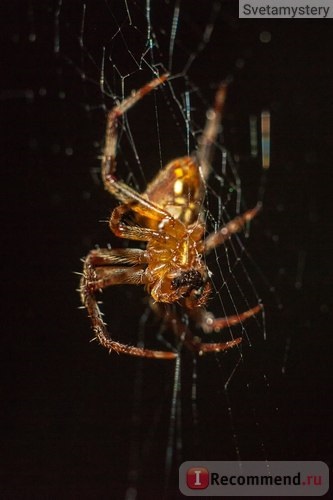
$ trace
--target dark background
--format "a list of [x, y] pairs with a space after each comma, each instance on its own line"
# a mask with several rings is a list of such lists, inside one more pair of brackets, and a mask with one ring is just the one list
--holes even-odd
[[[82, 80], [82, 67], [98, 81], [98, 73], [88, 56], [97, 61], [113, 18], [120, 20], [125, 3], [88, 2], [84, 44], [89, 50], [80, 50], [79, 39], [82, 2], [65, 2], [57, 19], [55, 2], [3, 2], [1, 57], [1, 115], [3, 123], [1, 156], [2, 200], [2, 326], [1, 347], [3, 435], [0, 498], [123, 498], [128, 480], [129, 458], [140, 448], [139, 498], [160, 497], [165, 481], [164, 469], [173, 368], [167, 364], [108, 355], [96, 343], [89, 343], [90, 331], [85, 312], [79, 311], [78, 278], [73, 272], [82, 270], [80, 260], [96, 243], [104, 244], [110, 237], [104, 224], [113, 204], [99, 184], [94, 182], [90, 171], [99, 167], [98, 157], [104, 130], [104, 111], [93, 108], [101, 104], [112, 105], [112, 99], [103, 102], [99, 88]], [[332, 260], [332, 142], [333, 138], [332, 89], [332, 20], [237, 20], [236, 2], [222, 2], [210, 43], [204, 48], [189, 71], [189, 79], [197, 84], [209, 103], [219, 81], [230, 73], [235, 77], [229, 93], [229, 116], [235, 116], [239, 122], [266, 107], [272, 110], [272, 166], [269, 176], [261, 239], [250, 250], [276, 289], [284, 308], [279, 309], [272, 294], [267, 294], [268, 340], [251, 350], [229, 396], [242, 459], [321, 460], [332, 464]], [[199, 363], [198, 402], [200, 417], [197, 427], [193, 428], [186, 370], [191, 370], [191, 360], [185, 357], [183, 364], [183, 455], [181, 459], [237, 459], [236, 448], [227, 414], [228, 404], [220, 388], [228, 370], [221, 363], [204, 360]], [[213, 5], [205, 2], [183, 2], [180, 9], [183, 29], [178, 36], [184, 47], [175, 49], [175, 70], [183, 67], [187, 47], [197, 46]], [[143, 309], [141, 293], [121, 289], [112, 297], [115, 312], [131, 301], [131, 312], [113, 317], [113, 331], [135, 331]], [[163, 54], [162, 26], [169, 26], [173, 9], [162, 3], [159, 11], [153, 10], [153, 27], [159, 35]], [[166, 498], [177, 498], [175, 465]], [[140, 31], [144, 31], [144, 17], [141, 3], [135, 4]], [[139, 372], [143, 393], [133, 397], [134, 382]], [[142, 84], [146, 79], [137, 72], [131, 81], [132, 89]], [[271, 41], [263, 44], [258, 36], [264, 31], [271, 32]], [[54, 53], [58, 18], [61, 50]], [[122, 72], [131, 71], [130, 62], [124, 58]], [[140, 421], [133, 424], [133, 403]], [[237, 70], [236, 60], [246, 62], [241, 70]], [[115, 44], [108, 49], [116, 52], [123, 50]], [[267, 375], [268, 384], [264, 388], [262, 373]], [[134, 44], [142, 50], [140, 37]], [[244, 391], [244, 380], [252, 387]]]

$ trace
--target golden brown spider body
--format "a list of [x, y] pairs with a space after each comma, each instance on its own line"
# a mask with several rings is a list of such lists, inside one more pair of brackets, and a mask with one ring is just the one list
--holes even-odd
[[[218, 231], [205, 237], [205, 227], [202, 207], [205, 191], [205, 184], [211, 170], [210, 163], [214, 143], [217, 135], [227, 88], [222, 84], [216, 94], [214, 107], [207, 114], [207, 123], [199, 142], [198, 151], [191, 157], [187, 156], [174, 159], [162, 169], [147, 187], [144, 193], [140, 194], [115, 177], [118, 119], [147, 93], [166, 81], [167, 74], [153, 80], [116, 106], [108, 114], [104, 149], [102, 159], [102, 175], [105, 188], [122, 203], [112, 212], [109, 224], [112, 232], [121, 238], [146, 242], [146, 249], [101, 249], [91, 251], [85, 259], [80, 289], [82, 302], [88, 311], [96, 337], [106, 348], [121, 353], [152, 358], [173, 359], [178, 356], [176, 351], [157, 351], [144, 348], [124, 345], [111, 339], [96, 300], [96, 293], [110, 285], [125, 284], [143, 285], [155, 303], [153, 307], [156, 313], [163, 317], [161, 306], [177, 302], [206, 334], [242, 322], [262, 310], [260, 304], [242, 313], [222, 318], [216, 318], [204, 308], [211, 290], [208, 270], [203, 256], [226, 241], [235, 233], [241, 231], [246, 223], [256, 216], [260, 209], [260, 204], [232, 220]], [[241, 337], [222, 343], [206, 343], [195, 337], [174, 312], [169, 312], [165, 319], [183, 339], [183, 343], [192, 350], [200, 353], [224, 351], [240, 343]]]
[[146, 254], [148, 263], [144, 278], [147, 291], [156, 302], [172, 303], [184, 299], [187, 307], [195, 307], [195, 301], [202, 305], [206, 296], [205, 292], [209, 287], [207, 280], [207, 270], [202, 260], [204, 224], [198, 218], [204, 187], [197, 167], [190, 157], [183, 157], [169, 163], [156, 177], [146, 190], [144, 195], [150, 201], [165, 210], [166, 214], [162, 220], [152, 220], [148, 218], [138, 218], [138, 224], [149, 227], [157, 234], [147, 242]]

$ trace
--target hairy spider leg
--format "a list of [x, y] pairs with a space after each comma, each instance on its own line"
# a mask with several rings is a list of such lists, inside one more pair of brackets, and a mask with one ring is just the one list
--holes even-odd
[[171, 217], [168, 213], [163, 211], [163, 217], [158, 217], [155, 216], [159, 213], [153, 209], [151, 211], [147, 206], [146, 199], [139, 197], [142, 201], [142, 205], [140, 202], [124, 204], [117, 207], [113, 210], [109, 223], [110, 229], [116, 236], [128, 239], [142, 241], [148, 241], [153, 238], [164, 242], [164, 234], [152, 229], [125, 223], [123, 220], [124, 216], [131, 211], [142, 214], [149, 218], [155, 218], [159, 221], [166, 219], [171, 219]]
[[[249, 318], [253, 317], [263, 309], [263, 305], [259, 304], [258, 305], [248, 310], [241, 313], [225, 317], [215, 318], [213, 314], [205, 309], [201, 308], [194, 309], [189, 311], [189, 315], [193, 318], [199, 327], [207, 334], [213, 333], [237, 324], [242, 323]], [[241, 339], [236, 339], [231, 342], [235, 342], [237, 340], [241, 341]]]
[[[87, 310], [92, 322], [94, 332], [99, 342], [111, 352], [113, 350], [119, 354], [127, 354], [133, 356], [171, 360], [177, 358], [177, 353], [169, 351], [158, 351], [126, 345], [112, 340], [95, 297], [95, 293], [108, 287], [119, 284], [125, 284], [140, 285], [144, 284], [144, 265], [146, 261], [144, 250], [136, 249], [98, 249], [90, 252], [85, 260], [83, 276], [80, 283], [81, 299]], [[201, 343], [181, 320], [177, 312], [168, 312], [167, 321], [172, 327], [176, 335], [181, 336], [184, 332], [184, 344], [192, 351], [200, 354], [225, 351], [239, 344], [243, 339], [239, 338], [222, 343]], [[222, 324], [222, 318], [214, 319], [210, 326], [212, 331], [216, 331], [225, 327], [243, 320], [250, 316], [250, 311], [237, 317], [224, 318], [224, 324]], [[196, 320], [202, 313], [202, 325], [207, 334], [208, 317], [212, 319], [211, 314], [200, 308]], [[162, 312], [162, 304], [153, 304], [152, 309], [161, 316], [165, 316]], [[129, 264], [135, 267], [128, 267], [119, 264]], [[216, 325], [219, 320], [220, 324]]]
[[[213, 147], [217, 137], [225, 103], [227, 90], [227, 83], [222, 83], [217, 91], [213, 108], [208, 111], [206, 124], [202, 135], [199, 140], [199, 146], [197, 154], [204, 180], [208, 179], [211, 169], [211, 163], [213, 152]], [[236, 315], [226, 317], [216, 318], [209, 312], [202, 308], [200, 308], [189, 311], [190, 314], [206, 333], [216, 332], [233, 325], [241, 323], [245, 320], [255, 315], [262, 310], [262, 305], [259, 304], [255, 307]], [[261, 210], [262, 204], [258, 203], [255, 207], [236, 217], [221, 228], [216, 232], [208, 235], [203, 244], [203, 251], [206, 255], [232, 237], [232, 235], [243, 230], [246, 223], [252, 220]], [[214, 351], [214, 344], [205, 344], [208, 350]], [[241, 339], [237, 339], [231, 342], [241, 341]]]
[[128, 110], [143, 97], [165, 81], [169, 74], [165, 74], [160, 77], [156, 78], [135, 92], [115, 107], [108, 113], [106, 131], [106, 136], [104, 149], [102, 157], [102, 176], [105, 188], [125, 206], [118, 206], [114, 211], [110, 220], [110, 227], [114, 234], [122, 238], [146, 241], [152, 238], [160, 240], [163, 239], [163, 235], [158, 232], [148, 228], [130, 226], [121, 221], [123, 216], [131, 210], [143, 217], [159, 222], [163, 220], [173, 220], [175, 225], [181, 225], [181, 223], [173, 218], [170, 213], [160, 207], [128, 186], [123, 182], [118, 180], [114, 175], [116, 168], [117, 131], [118, 119]]
[[[150, 300], [150, 305], [155, 314], [171, 327], [175, 336], [180, 337], [184, 345], [191, 351], [201, 355], [205, 353], [221, 352], [232, 348], [239, 344], [242, 340], [242, 338], [237, 338], [230, 341], [219, 343], [209, 343], [201, 342], [201, 339], [193, 334], [186, 324], [182, 321], [178, 312], [173, 308], [169, 307], [165, 307], [165, 304], [153, 303]], [[197, 310], [200, 315], [201, 312], [205, 316], [206, 310], [202, 308], [198, 308]], [[228, 323], [220, 328], [223, 328], [230, 325]], [[190, 317], [192, 311], [187, 311]], [[210, 313], [207, 313], [212, 317], [214, 316]], [[200, 327], [200, 323], [197, 323]]]
[[[164, 359], [174, 359], [178, 354], [174, 352], [148, 350], [121, 344], [111, 339], [104, 322], [95, 297], [95, 291], [117, 284], [144, 284], [144, 251], [138, 249], [116, 250], [103, 249], [92, 251], [85, 260], [84, 273], [81, 283], [81, 293], [82, 301], [88, 310], [97, 337], [102, 345], [117, 352], [137, 356]], [[110, 227], [117, 236], [129, 239], [148, 241], [152, 238], [163, 240], [163, 233], [151, 229], [125, 224], [122, 219], [126, 213], [132, 211], [153, 221], [172, 220], [173, 224], [184, 225], [159, 206], [149, 200], [149, 196], [140, 194], [115, 178], [118, 118], [122, 115], [144, 96], [166, 80], [169, 75], [165, 74], [151, 81], [115, 107], [108, 113], [105, 144], [102, 159], [102, 175], [105, 188], [124, 204], [115, 209], [110, 220]], [[208, 111], [206, 124], [199, 142], [199, 147], [195, 159], [199, 161], [202, 179], [206, 181], [211, 170], [210, 166], [213, 148], [218, 132], [226, 95], [226, 85], [222, 84], [217, 92], [213, 108]], [[237, 324], [254, 315], [262, 309], [261, 304], [240, 314], [223, 318], [216, 318], [202, 307], [188, 312], [207, 333], [218, 331], [231, 325]], [[216, 233], [209, 235], [203, 244], [203, 252], [208, 253], [228, 239], [234, 234], [242, 230], [245, 224], [257, 215], [262, 205], [258, 204], [255, 208], [234, 219]], [[188, 330], [185, 336], [185, 345], [200, 353], [221, 351], [233, 347], [241, 342], [241, 337], [225, 343], [196, 343], [192, 334]], [[135, 266], [131, 268], [118, 264], [131, 264]], [[181, 320], [173, 317], [173, 323]]]
[[243, 230], [245, 225], [258, 215], [262, 208], [262, 203], [258, 202], [256, 206], [252, 209], [247, 210], [247, 211], [231, 220], [225, 225], [215, 232], [208, 235], [205, 240], [204, 245], [204, 249], [205, 255], [222, 244], [226, 241], [231, 238], [232, 235], [239, 232]]
[[[132, 356], [171, 360], [177, 358], [177, 353], [165, 351], [158, 351], [126, 345], [113, 340], [111, 338], [104, 321], [95, 296], [96, 292], [113, 285], [122, 284], [128, 284], [139, 285], [143, 283], [143, 279], [145, 259], [144, 250], [136, 249], [119, 249], [115, 250], [103, 249], [98, 249], [90, 252], [85, 260], [83, 274], [80, 285], [81, 300], [87, 310], [92, 322], [93, 330], [100, 343], [110, 351], [114, 351], [120, 354], [127, 354]], [[129, 264], [135, 267], [128, 267], [118, 264]]]
[[[259, 313], [263, 308], [262, 304], [258, 304], [258, 305], [248, 310], [238, 314], [225, 317], [215, 318], [213, 314], [202, 308], [194, 309], [188, 312], [190, 315], [203, 330], [206, 333], [217, 332], [225, 328], [241, 323], [247, 319]], [[232, 235], [243, 230], [245, 224], [251, 221], [260, 211], [263, 205], [259, 202], [254, 208], [247, 211], [233, 219], [216, 232], [208, 235], [203, 243], [203, 253], [206, 255], [232, 237]]]
[[[143, 241], [147, 241], [153, 238], [161, 239], [165, 236], [160, 232], [148, 228], [125, 225], [122, 221], [124, 215], [133, 208], [136, 213], [154, 220], [171, 219], [170, 214], [138, 193], [121, 181], [117, 181], [114, 176], [106, 174], [106, 155], [104, 150], [102, 169], [105, 187], [120, 201], [125, 204], [118, 207], [114, 210], [110, 220], [110, 229], [119, 237]], [[197, 157], [200, 163], [202, 176], [205, 181], [210, 173], [213, 148], [219, 129], [226, 97], [227, 87], [224, 82], [217, 91], [213, 108], [208, 111], [206, 124], [199, 142]], [[207, 333], [219, 331], [225, 328], [242, 322], [255, 315], [262, 310], [262, 305], [257, 306], [237, 315], [226, 317], [216, 318], [202, 307], [195, 310], [189, 311], [189, 315], [195, 317], [195, 321]], [[147, 93], [160, 84], [162, 80], [157, 79], [136, 92], [108, 114], [107, 136], [113, 148], [113, 153], [110, 157], [109, 166], [115, 168], [116, 145], [117, 141], [117, 119]], [[242, 231], [246, 223], [253, 219], [262, 208], [259, 202], [256, 207], [235, 218], [215, 233], [209, 235], [204, 242], [204, 252], [208, 253], [229, 239], [235, 233]], [[238, 338], [226, 343], [213, 344], [202, 343], [194, 349], [201, 352], [215, 352], [230, 348], [240, 343], [242, 339]], [[192, 350], [195, 348], [187, 333], [186, 344], [192, 343]], [[163, 81], [168, 77], [164, 74]], [[108, 142], [106, 139], [106, 149]]]
[[105, 137], [105, 143], [102, 158], [102, 176], [105, 188], [113, 195], [117, 189], [117, 185], [116, 180], [113, 176], [116, 170], [116, 156], [118, 133], [117, 135], [118, 120], [123, 114], [133, 106], [147, 94], [166, 81], [169, 75], [167, 73], [156, 78], [138, 90], [134, 92], [120, 103], [110, 110], [107, 116], [107, 121]]
[[204, 182], [207, 180], [212, 170], [211, 165], [213, 153], [213, 148], [217, 138], [222, 118], [227, 91], [227, 84], [223, 82], [216, 93], [213, 107], [207, 111], [206, 118], [206, 123], [203, 132], [198, 141], [199, 145], [196, 155], [197, 160], [199, 163]]

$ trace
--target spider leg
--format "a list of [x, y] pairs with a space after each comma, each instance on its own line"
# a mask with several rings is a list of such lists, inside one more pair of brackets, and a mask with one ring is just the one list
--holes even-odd
[[166, 211], [161, 208], [156, 204], [150, 201], [145, 197], [124, 183], [111, 176], [110, 176], [108, 180], [108, 185], [113, 189], [112, 193], [118, 200], [127, 205], [131, 204], [130, 208], [140, 215], [146, 216], [153, 220], [161, 220], [168, 217], [170, 218], [170, 214]]
[[222, 83], [216, 93], [214, 105], [207, 113], [206, 125], [198, 142], [199, 146], [196, 154], [198, 162], [201, 168], [202, 175], [204, 180], [207, 180], [211, 171], [211, 162], [213, 154], [213, 148], [218, 134], [227, 93], [227, 87], [226, 83]]
[[143, 218], [147, 218], [154, 223], [149, 225], [156, 228], [161, 221], [173, 220], [175, 226], [181, 226], [180, 222], [174, 219], [170, 213], [163, 209], [156, 203], [150, 201], [148, 195], [141, 195], [123, 182], [119, 181], [115, 176], [116, 164], [117, 135], [118, 119], [144, 96], [167, 80], [169, 74], [165, 74], [160, 77], [156, 78], [135, 92], [116, 106], [108, 113], [105, 137], [105, 143], [102, 158], [102, 176], [105, 188], [124, 205], [115, 209], [110, 220], [110, 229], [119, 237], [136, 240], [147, 241], [152, 238], [163, 239], [163, 235], [158, 231], [133, 225], [123, 224], [122, 219], [123, 215], [131, 210]]
[[[191, 311], [191, 315], [195, 315], [195, 319], [205, 333], [210, 333], [219, 331], [227, 327], [241, 323], [245, 320], [255, 315], [262, 310], [263, 305], [260, 304], [242, 313], [226, 317], [216, 318], [209, 312], [202, 308], [199, 308]], [[247, 211], [229, 222], [215, 233], [208, 235], [204, 242], [204, 251], [206, 254], [225, 242], [227, 240], [234, 234], [243, 230], [245, 224], [252, 220], [257, 215], [261, 209], [261, 203], [259, 202], [254, 208]]]
[[[183, 321], [179, 313], [173, 308], [167, 307], [159, 303], [152, 303], [152, 300], [150, 303], [152, 309], [158, 317], [170, 326], [175, 336], [180, 338], [185, 346], [191, 351], [201, 355], [207, 353], [212, 353], [221, 352], [230, 349], [239, 344], [242, 340], [242, 338], [237, 338], [230, 341], [219, 343], [215, 343], [201, 342], [201, 338], [193, 334], [187, 324]], [[188, 311], [190, 317], [192, 311]], [[199, 309], [205, 312], [204, 309]], [[208, 332], [204, 330], [206, 334]]]
[[[118, 136], [117, 132], [118, 122], [119, 118], [142, 98], [166, 80], [169, 74], [165, 74], [160, 77], [156, 78], [135, 92], [116, 106], [108, 113], [105, 137], [105, 143], [102, 158], [102, 178], [106, 189], [121, 202], [126, 205], [131, 204], [131, 209], [137, 213], [148, 218], [159, 221], [170, 216], [167, 212], [145, 198], [124, 183], [117, 180], [114, 174], [116, 170], [116, 158], [117, 140]], [[117, 228], [117, 216], [121, 211], [126, 212], [122, 209], [114, 214], [113, 221], [110, 221], [111, 228], [117, 235], [125, 238], [145, 240], [149, 239], [151, 235], [147, 238], [142, 233], [140, 238], [136, 237], [138, 234], [134, 231], [135, 235], [130, 236], [125, 233], [124, 227]]]
[[102, 176], [105, 188], [112, 194], [117, 197], [117, 184], [113, 178], [116, 168], [116, 158], [117, 140], [118, 136], [117, 131], [118, 123], [118, 119], [141, 99], [147, 94], [160, 85], [168, 79], [168, 73], [156, 78], [133, 93], [119, 104], [109, 111], [107, 118], [105, 141], [102, 158]]
[[252, 209], [248, 210], [241, 215], [236, 217], [221, 228], [216, 232], [208, 235], [204, 242], [204, 252], [208, 253], [225, 242], [227, 240], [234, 234], [243, 230], [245, 224], [252, 220], [260, 212], [262, 205], [259, 201], [256, 206]]
[[[128, 205], [120, 205], [113, 210], [109, 223], [110, 229], [116, 236], [132, 240], [147, 241], [153, 239], [162, 243], [166, 243], [167, 240], [171, 238], [171, 235], [167, 235], [157, 229], [153, 229], [134, 223], [127, 223], [123, 220], [126, 213], [133, 212], [144, 214], [144, 216], [155, 222], [154, 214], [149, 211], [145, 212], [140, 208], [142, 208], [140, 204], [130, 204]], [[157, 222], [165, 221], [171, 221], [174, 228], [178, 228], [179, 231], [182, 231], [183, 225], [176, 219], [166, 212], [162, 211], [166, 215], [160, 219], [157, 219]], [[156, 224], [157, 228], [158, 224]]]
[[[117, 187], [117, 198], [126, 203], [115, 208], [112, 213], [109, 223], [111, 231], [118, 237], [134, 240], [147, 241], [154, 239], [160, 242], [165, 243], [171, 235], [167, 235], [159, 229], [159, 225], [162, 221], [164, 225], [169, 222], [172, 226], [175, 234], [183, 234], [184, 230], [184, 224], [179, 220], [175, 218], [168, 212], [141, 195], [125, 184], [114, 180]], [[131, 211], [140, 216], [149, 220], [150, 227], [144, 227], [144, 225], [138, 224], [125, 223], [123, 219], [125, 214]]]
[[[109, 286], [120, 284], [130, 284], [139, 285], [144, 283], [144, 267], [146, 262], [143, 250], [137, 249], [114, 250], [103, 249], [90, 252], [86, 258], [84, 264], [83, 274], [80, 284], [81, 301], [86, 308], [90, 317], [95, 335], [99, 342], [110, 351], [113, 350], [119, 354], [126, 354], [134, 356], [163, 359], [173, 359], [177, 357], [176, 353], [171, 352], [157, 351], [126, 345], [113, 340], [110, 336], [98, 305], [95, 294], [99, 290], [101, 290]], [[118, 264], [131, 264], [133, 267], [126, 266]]]
[[259, 304], [258, 305], [248, 310], [238, 314], [219, 318], [215, 318], [212, 313], [207, 311], [203, 308], [197, 308], [189, 311], [190, 316], [194, 319], [199, 327], [207, 334], [211, 333], [218, 332], [223, 329], [241, 323], [247, 319], [253, 317], [263, 309], [263, 305]]

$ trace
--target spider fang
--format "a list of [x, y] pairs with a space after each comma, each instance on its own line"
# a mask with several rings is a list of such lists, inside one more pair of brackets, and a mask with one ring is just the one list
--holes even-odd
[[199, 289], [203, 286], [204, 282], [202, 277], [199, 271], [193, 270], [185, 271], [179, 274], [179, 275], [172, 279], [171, 284], [171, 289], [177, 289], [184, 286], [193, 289]]

